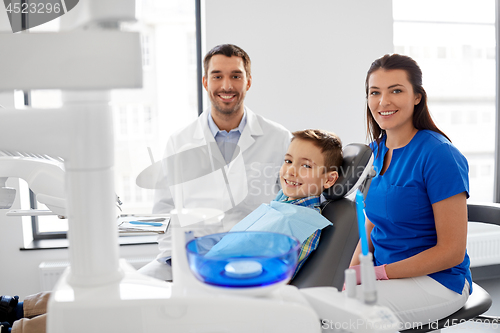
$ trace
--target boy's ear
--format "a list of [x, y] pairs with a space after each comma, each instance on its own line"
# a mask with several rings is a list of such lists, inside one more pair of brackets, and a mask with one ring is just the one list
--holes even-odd
[[338, 172], [336, 171], [332, 171], [327, 173], [327, 179], [325, 183], [324, 184], [324, 189], [327, 189], [334, 185], [337, 180], [338, 180], [339, 176]]

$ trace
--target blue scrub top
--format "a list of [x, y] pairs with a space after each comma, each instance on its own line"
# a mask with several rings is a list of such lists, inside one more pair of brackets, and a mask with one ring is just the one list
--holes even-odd
[[[383, 175], [378, 174], [383, 166], [384, 157], [388, 150], [385, 144], [386, 136], [379, 144], [371, 143], [375, 158], [374, 165], [377, 175], [372, 181], [365, 201], [367, 217], [375, 226], [371, 233], [371, 239], [373, 243], [375, 265], [388, 264], [406, 259], [436, 245], [437, 236], [432, 208], [432, 204], [463, 192], [469, 197], [468, 163], [465, 157], [441, 134], [427, 130], [420, 130], [405, 147], [394, 149], [390, 165]], [[461, 295], [466, 279], [472, 287], [468, 253], [462, 263], [452, 268], [428, 275], [448, 288]]]

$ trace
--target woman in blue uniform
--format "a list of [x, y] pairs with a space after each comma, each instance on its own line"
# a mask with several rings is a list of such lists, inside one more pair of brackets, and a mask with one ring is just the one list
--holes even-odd
[[[467, 223], [467, 209], [466, 200], [469, 196], [468, 167], [467, 160], [452, 144], [448, 138], [434, 123], [428, 110], [426, 93], [422, 86], [422, 73], [416, 62], [409, 57], [396, 54], [382, 56], [371, 64], [366, 80], [368, 133], [375, 158], [374, 164], [377, 174], [371, 184], [365, 201], [370, 249], [373, 253], [377, 277], [378, 303], [391, 308], [406, 328], [422, 325], [446, 317], [461, 308], [470, 294], [471, 277], [466, 249]], [[360, 244], [351, 260], [351, 266], [359, 265]]]

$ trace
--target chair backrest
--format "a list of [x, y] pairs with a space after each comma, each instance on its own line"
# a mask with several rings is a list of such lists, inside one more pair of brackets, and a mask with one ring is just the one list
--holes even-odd
[[322, 213], [333, 225], [322, 230], [318, 247], [310, 256], [290, 283], [300, 288], [323, 286], [331, 286], [341, 289], [344, 282], [344, 270], [348, 268], [351, 258], [359, 239], [357, 224], [357, 219], [355, 203], [346, 197], [350, 194], [365, 181], [370, 172], [373, 159], [372, 149], [363, 144], [349, 144], [344, 147], [343, 152], [344, 158], [342, 166], [339, 172], [339, 178], [334, 186], [323, 193], [326, 199], [322, 206]]
[[497, 225], [500, 225], [500, 204], [494, 203], [467, 203], [468, 215], [468, 222], [478, 222]]

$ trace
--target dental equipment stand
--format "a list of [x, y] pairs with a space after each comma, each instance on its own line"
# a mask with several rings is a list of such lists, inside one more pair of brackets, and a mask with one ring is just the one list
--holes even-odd
[[[281, 285], [245, 290], [219, 288], [206, 285], [196, 279], [189, 268], [185, 251], [185, 230], [179, 226], [179, 216], [172, 215], [174, 283], [168, 283], [141, 275], [123, 261], [119, 261], [114, 206], [112, 123], [111, 112], [107, 106], [91, 104], [69, 107], [65, 110], [14, 110], [0, 111], [0, 147], [32, 152], [53, 154], [63, 157], [65, 161], [70, 247], [70, 265], [56, 285], [49, 303], [47, 328], [49, 333], [86, 332], [90, 329], [96, 332], [243, 332], [283, 332], [312, 333], [321, 331], [320, 317], [330, 323], [332, 328], [345, 327], [354, 332], [393, 332], [390, 312], [386, 309], [364, 304], [339, 292], [334, 288], [312, 288], [300, 290], [291, 285]], [[31, 136], [38, 140], [28, 140]], [[23, 124], [21, 129], [16, 124]]]
[[[65, 159], [67, 199], [68, 204], [70, 268], [66, 270], [54, 289], [48, 308], [47, 332], [88, 332], [90, 322], [94, 332], [166, 332], [316, 332], [320, 331], [318, 317], [296, 287], [284, 286], [265, 297], [250, 297], [228, 293], [224, 289], [207, 287], [193, 277], [187, 263], [184, 230], [177, 226], [178, 218], [175, 214], [172, 219], [174, 237], [174, 271], [175, 283], [167, 283], [141, 275], [123, 261], [118, 260], [118, 235], [115, 221], [112, 158], [113, 154], [111, 110], [107, 106], [85, 105], [59, 110], [10, 110], [0, 112], [0, 147], [8, 146], [15, 150], [55, 154]], [[21, 129], [15, 124], [23, 124]], [[38, 140], [28, 140], [31, 136]], [[48, 136], [43, 133], [55, 133]]]
[[[0, 71], [5, 74], [0, 89], [64, 89], [64, 108], [52, 110], [0, 110], [0, 149], [56, 156], [64, 159], [70, 266], [63, 274], [53, 290], [48, 306], [47, 333], [112, 332], [170, 332], [213, 333], [217, 332], [262, 333], [314, 333], [330, 327], [337, 331], [368, 332], [395, 332], [392, 314], [386, 309], [377, 306], [364, 304], [339, 292], [334, 288], [317, 288], [301, 289], [288, 285], [280, 285], [244, 290], [221, 288], [205, 285], [194, 277], [187, 262], [185, 230], [179, 227], [179, 215], [172, 215], [174, 283], [168, 283], [141, 275], [124, 261], [119, 260], [115, 209], [113, 131], [112, 113], [108, 104], [108, 90], [114, 88], [138, 88], [141, 84], [140, 38], [138, 34], [115, 31], [96, 31], [90, 30], [52, 33], [1, 35], [5, 58], [12, 61], [0, 64]], [[320, 318], [332, 324], [328, 327], [321, 326]], [[86, 6], [94, 1], [88, 0], [78, 6]], [[99, 0], [97, 3], [122, 1]]]
[[114, 205], [112, 122], [110, 110], [107, 106], [89, 103], [60, 110], [12, 110], [0, 111], [0, 147], [32, 152], [53, 154], [64, 158], [66, 171], [67, 213], [69, 222], [70, 266], [55, 287], [48, 308], [48, 333], [86, 332], [90, 329], [96, 332], [192, 332], [320, 332], [320, 317], [335, 327], [346, 327], [353, 332], [393, 332], [390, 312], [386, 309], [364, 304], [339, 292], [334, 288], [310, 288], [300, 290], [293, 286], [283, 285], [245, 290], [241, 293], [236, 290], [208, 286], [197, 280], [189, 268], [185, 251], [185, 230], [179, 227], [178, 216], [172, 215], [172, 226], [174, 246], [173, 257], [174, 283], [167, 283], [141, 275], [123, 261], [119, 261]]

